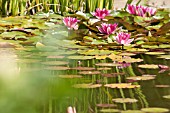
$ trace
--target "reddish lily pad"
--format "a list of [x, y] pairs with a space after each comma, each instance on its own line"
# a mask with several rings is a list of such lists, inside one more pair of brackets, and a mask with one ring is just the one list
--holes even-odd
[[83, 83], [85, 84], [76, 84], [72, 86], [76, 88], [81, 88], [85, 89], [90, 88], [98, 88], [102, 86], [102, 84], [93, 84], [89, 83], [91, 84], [87, 84]]
[[134, 103], [138, 101], [137, 99], [127, 98], [116, 98], [111, 100], [114, 102], [117, 103]]

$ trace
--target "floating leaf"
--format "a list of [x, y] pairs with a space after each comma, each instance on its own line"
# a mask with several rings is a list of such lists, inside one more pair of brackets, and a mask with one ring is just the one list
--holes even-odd
[[117, 55], [124, 56], [133, 56], [137, 54], [132, 53], [124, 52]]
[[89, 88], [97, 88], [102, 86], [102, 84], [87, 84], [83, 83], [85, 84], [77, 84], [73, 85], [73, 87], [78, 88], [86, 88], [84, 89]]
[[94, 49], [90, 50], [79, 50], [78, 52], [79, 54], [90, 55], [107, 55], [113, 53], [113, 51], [107, 50], [97, 50]]
[[57, 75], [61, 78], [82, 78], [82, 76], [80, 75]]
[[114, 102], [117, 103], [134, 103], [138, 101], [137, 99], [127, 98], [116, 98], [111, 100]]
[[92, 70], [95, 70], [95, 68], [91, 67], [84, 67], [78, 66], [80, 67], [74, 67], [70, 69], [79, 70], [90, 70], [88, 71]]
[[139, 58], [134, 59], [136, 58], [124, 57], [123, 59], [119, 60], [118, 61], [118, 62], [127, 63], [142, 62], [144, 60]]
[[113, 104], [98, 104], [95, 106], [103, 108], [110, 108], [117, 107], [117, 105]]
[[144, 54], [153, 55], [161, 55], [166, 53], [164, 52], [147, 52]]
[[113, 68], [105, 67], [101, 67], [97, 68], [97, 70], [111, 70]]
[[170, 59], [170, 55], [162, 55], [156, 58], [163, 58], [169, 60]]
[[69, 70], [71, 68], [64, 66], [48, 66], [50, 67], [46, 67], [45, 69], [50, 70]]
[[142, 108], [141, 110], [148, 113], [162, 113], [169, 112], [169, 109], [165, 108], [151, 107], [147, 108]]
[[121, 66], [121, 64], [115, 63], [98, 63], [94, 65], [99, 66], [104, 66], [108, 67]]
[[167, 95], [163, 96], [163, 98], [168, 99], [170, 99], [170, 95]]
[[141, 68], [152, 69], [158, 69], [159, 68], [158, 65], [152, 64], [142, 64], [137, 66]]
[[100, 74], [102, 72], [98, 71], [80, 71], [79, 74], [90, 75], [96, 74]]
[[103, 73], [105, 74], [100, 74], [104, 77], [116, 77], [120, 75], [124, 75], [126, 73]]
[[128, 77], [125, 79], [130, 80], [138, 81], [143, 80], [151, 80], [155, 79], [155, 76], [151, 76], [153, 75], [149, 76], [138, 76]]
[[42, 64], [47, 65], [66, 65], [70, 62], [60, 61], [45, 61], [47, 62], [42, 62]]
[[93, 59], [95, 57], [93, 56], [68, 56], [68, 59], [73, 59], [82, 60]]
[[116, 88], [139, 88], [141, 86], [139, 85], [133, 85], [130, 83], [117, 83], [113, 84], [108, 84], [104, 85], [105, 87]]
[[160, 88], [170, 88], [170, 85], [155, 85], [155, 87]]
[[47, 58], [52, 59], [63, 59], [65, 56], [51, 55], [49, 56], [47, 56]]
[[120, 110], [116, 109], [101, 109], [100, 112], [108, 113], [112, 113], [110, 112], [115, 113], [120, 112]]
[[144, 111], [138, 110], [128, 110], [124, 111], [121, 111], [121, 113], [146, 113]]

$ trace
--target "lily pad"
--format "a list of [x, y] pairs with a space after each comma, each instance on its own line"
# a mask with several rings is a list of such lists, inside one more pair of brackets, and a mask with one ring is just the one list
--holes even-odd
[[60, 78], [82, 78], [82, 76], [80, 75], [59, 75]]
[[42, 62], [42, 64], [47, 65], [66, 65], [70, 62], [60, 61], [45, 61], [47, 62]]
[[46, 67], [45, 69], [50, 70], [69, 70], [71, 68], [64, 66], [48, 66], [50, 67]]
[[78, 66], [80, 67], [74, 67], [70, 69], [79, 70], [90, 70], [88, 71], [92, 70], [95, 70], [95, 68], [91, 67], [84, 67]]
[[152, 64], [142, 64], [137, 66], [141, 68], [152, 69], [158, 69], [159, 68], [158, 65]]
[[73, 59], [82, 60], [93, 59], [95, 57], [93, 56], [68, 56], [68, 59]]
[[124, 111], [121, 111], [121, 113], [146, 113], [144, 111], [138, 110], [128, 110]]
[[161, 58], [169, 60], [170, 59], [170, 55], [162, 55], [156, 58]]
[[83, 83], [85, 84], [77, 84], [73, 85], [73, 87], [78, 88], [82, 88], [86, 89], [91, 88], [98, 88], [102, 86], [102, 84], [93, 84], [89, 83], [91, 84], [87, 84]]
[[100, 71], [103, 70], [111, 70], [113, 68], [105, 67], [100, 67], [96, 69]]
[[108, 84], [104, 85], [105, 87], [114, 88], [119, 88], [117, 89], [122, 88], [139, 88], [141, 86], [139, 85], [133, 85], [130, 83], [116, 83], [114, 84]]
[[121, 66], [121, 64], [115, 63], [98, 63], [94, 65], [99, 66], [103, 66], [108, 67]]
[[137, 54], [132, 53], [124, 52], [117, 55], [124, 56], [133, 56]]
[[125, 79], [129, 80], [133, 80], [138, 81], [143, 80], [141, 81], [146, 80], [151, 80], [155, 79], [155, 76], [135, 76], [131, 77], [128, 77]]
[[127, 98], [116, 98], [111, 100], [114, 102], [117, 103], [134, 103], [138, 101], [137, 99]]
[[62, 59], [66, 56], [62, 56], [52, 55], [51, 56], [47, 56], [47, 58], [52, 59]]
[[79, 54], [90, 55], [107, 55], [113, 53], [113, 51], [105, 50], [97, 50], [94, 49], [90, 50], [79, 50], [78, 52]]
[[168, 99], [170, 99], [170, 95], [167, 95], [163, 96], [163, 98]]
[[98, 71], [80, 71], [79, 74], [89, 75], [100, 74], [102, 72]]
[[147, 52], [144, 54], [153, 55], [161, 55], [166, 53], [164, 52]]
[[98, 104], [95, 106], [102, 108], [110, 108], [117, 107], [117, 105], [115, 104]]
[[118, 109], [101, 109], [100, 112], [109, 113], [119, 113], [121, 111]]
[[169, 109], [165, 108], [151, 107], [147, 108], [142, 108], [141, 110], [148, 113], [164, 113], [169, 112]]

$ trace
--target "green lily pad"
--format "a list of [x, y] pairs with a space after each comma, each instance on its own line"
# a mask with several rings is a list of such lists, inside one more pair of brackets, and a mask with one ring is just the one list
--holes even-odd
[[141, 86], [139, 85], [133, 85], [130, 83], [116, 83], [114, 84], [108, 84], [104, 85], [105, 87], [114, 88], [119, 88], [117, 89], [124, 88], [139, 88]]
[[132, 53], [124, 52], [117, 55], [124, 56], [133, 56], [137, 54]]
[[158, 65], [152, 64], [142, 64], [137, 66], [141, 68], [152, 69], [158, 69], [159, 68]]
[[121, 111], [118, 109], [112, 109], [108, 108], [110, 109], [101, 109], [100, 112], [109, 113], [119, 113]]
[[61, 78], [82, 78], [82, 76], [80, 75], [57, 75]]
[[85, 84], [77, 84], [73, 85], [73, 87], [78, 88], [88, 89], [89, 88], [98, 88], [102, 86], [102, 84], [87, 84], [83, 83]]
[[51, 55], [46, 57], [49, 59], [62, 59], [66, 56], [53, 55]]
[[69, 64], [69, 62], [61, 61], [45, 61], [47, 62], [42, 62], [42, 64], [47, 65], [65, 65]]
[[157, 45], [142, 45], [143, 49], [144, 48], [156, 49], [159, 48], [170, 48], [170, 45], [168, 44], [160, 44], [159, 46]]
[[144, 54], [153, 55], [161, 55], [166, 53], [164, 52], [147, 52]]
[[80, 67], [74, 67], [70, 69], [77, 70], [90, 70], [88, 71], [92, 70], [95, 70], [95, 68], [91, 67], [82, 67], [78, 66]]
[[170, 59], [170, 55], [162, 55], [156, 58], [161, 58], [169, 60]]
[[102, 73], [99, 71], [80, 71], [79, 74], [89, 75], [100, 74]]
[[115, 104], [98, 104], [95, 106], [102, 108], [113, 108], [118, 106]]
[[92, 59], [95, 57], [93, 56], [69, 56], [66, 58], [71, 59], [83, 60]]
[[98, 63], [94, 65], [99, 66], [103, 66], [108, 67], [121, 66], [121, 64], [115, 63]]
[[146, 113], [144, 111], [138, 110], [128, 110], [124, 111], [121, 111], [121, 113]]
[[151, 76], [153, 75], [149, 76], [139, 76], [127, 77], [126, 79], [130, 80], [134, 80], [138, 81], [143, 80], [141, 81], [146, 80], [151, 80], [155, 79], [155, 76]]
[[141, 110], [148, 113], [164, 113], [169, 112], [169, 109], [165, 108], [151, 107], [147, 108], [142, 108]]
[[44, 69], [48, 70], [69, 70], [71, 68], [64, 66], [49, 66]]
[[134, 103], [138, 101], [137, 99], [127, 98], [116, 98], [111, 100], [114, 102], [117, 103]]
[[90, 55], [107, 55], [113, 53], [113, 51], [105, 50], [97, 50], [94, 49], [90, 50], [79, 50], [78, 52], [79, 54]]

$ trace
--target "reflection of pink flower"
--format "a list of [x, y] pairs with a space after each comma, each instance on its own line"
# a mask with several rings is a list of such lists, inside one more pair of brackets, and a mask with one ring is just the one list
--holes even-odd
[[128, 6], [126, 10], [127, 10], [127, 12], [131, 13], [129, 14], [137, 15], [142, 17], [151, 16], [155, 15], [156, 12], [156, 8], [149, 7], [138, 5], [139, 6], [128, 4]]
[[76, 111], [75, 107], [73, 107], [69, 106], [67, 109], [67, 113], [76, 113]]
[[97, 27], [100, 32], [108, 35], [113, 33], [115, 31], [118, 24], [117, 23], [113, 24], [110, 24], [102, 23], [100, 28], [98, 25]]
[[106, 10], [105, 8], [103, 9], [97, 8], [95, 12], [92, 12], [92, 15], [95, 16], [96, 16], [96, 18], [100, 19], [104, 19], [106, 15], [107, 17], [110, 13], [110, 10]]
[[71, 17], [64, 17], [63, 22], [67, 27], [69, 29], [73, 29], [77, 30], [78, 28], [77, 22], [79, 22], [79, 20], [75, 18]]
[[131, 34], [125, 33], [123, 32], [117, 33], [117, 36], [114, 37], [117, 43], [124, 45], [128, 45], [135, 39], [130, 39]]

